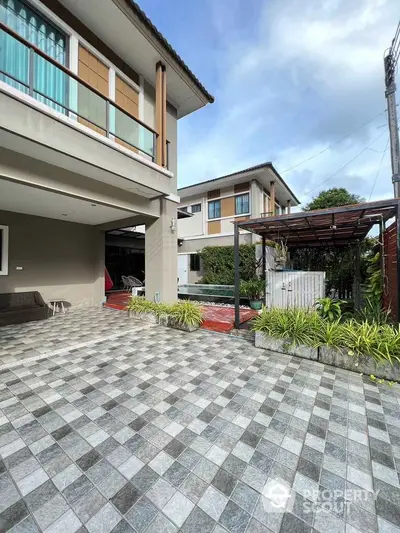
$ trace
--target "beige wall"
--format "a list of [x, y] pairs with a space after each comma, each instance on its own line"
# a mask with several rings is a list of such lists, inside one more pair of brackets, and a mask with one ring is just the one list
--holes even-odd
[[[104, 233], [91, 226], [4, 211], [0, 211], [0, 225], [9, 225], [9, 275], [0, 277], [0, 293], [38, 290], [47, 302], [53, 298], [64, 299], [72, 305], [100, 305], [104, 298]], [[16, 268], [22, 266], [22, 271]]]

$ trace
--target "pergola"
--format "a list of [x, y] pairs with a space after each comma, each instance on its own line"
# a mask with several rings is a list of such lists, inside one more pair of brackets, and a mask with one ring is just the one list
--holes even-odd
[[[379, 201], [325, 209], [251, 219], [234, 223], [234, 236], [235, 258], [235, 328], [239, 327], [240, 274], [239, 269], [239, 230], [246, 230], [261, 236], [263, 245], [263, 271], [265, 275], [265, 246], [267, 241], [283, 241], [288, 248], [313, 247], [341, 247], [354, 245], [355, 251], [355, 277], [359, 279], [360, 257], [359, 243], [365, 238], [373, 226], [379, 223], [381, 235], [384, 231], [386, 221], [395, 217], [397, 226], [397, 282], [400, 282], [399, 240], [400, 202], [398, 198]], [[398, 302], [398, 311], [400, 307], [399, 294], [397, 294]]]

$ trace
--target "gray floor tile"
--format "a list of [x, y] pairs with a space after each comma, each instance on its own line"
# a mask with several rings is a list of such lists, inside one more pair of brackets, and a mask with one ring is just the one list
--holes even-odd
[[140, 498], [141, 494], [131, 483], [128, 483], [110, 499], [113, 504], [121, 514], [125, 514]]
[[232, 500], [246, 511], [251, 515], [258, 501], [260, 494], [256, 491], [247, 485], [239, 481], [231, 497]]
[[[0, 519], [16, 533], [36, 533], [30, 512], [55, 533], [65, 526], [66, 532], [93, 533], [100, 527], [114, 533], [172, 533], [213, 529], [213, 533], [239, 532], [250, 513], [245, 533], [278, 533], [292, 530], [328, 533], [343, 530], [343, 517], [349, 522], [345, 533], [379, 533], [394, 533], [400, 533], [400, 470], [399, 389], [380, 387], [361, 376], [308, 361], [266, 353], [230, 336], [219, 337], [202, 330], [192, 333], [189, 347], [186, 333], [135, 322], [120, 313], [99, 309], [90, 312], [78, 310], [42, 323], [0, 328], [2, 365], [0, 399], [14, 401], [3, 410], [11, 421], [0, 425]], [[375, 503], [371, 494], [344, 513], [337, 510], [321, 518], [304, 512], [304, 495], [330, 490], [372, 490], [380, 491]], [[268, 480], [280, 480], [296, 491], [284, 517], [261, 493]], [[26, 339], [41, 349], [28, 351], [35, 360], [26, 364]], [[139, 518], [138, 527], [121, 518], [136, 513]], [[47, 399], [56, 392], [61, 396], [49, 405], [39, 395]], [[21, 501], [17, 483], [26, 495], [26, 505]], [[342, 499], [337, 493], [334, 504], [341, 505]], [[40, 379], [42, 383], [37, 389], [30, 385]], [[93, 382], [93, 369], [100, 380]], [[80, 372], [70, 372], [78, 364]], [[117, 337], [109, 339], [111, 329]], [[59, 382], [55, 390], [49, 384]], [[119, 443], [111, 435], [118, 435]]]
[[211, 533], [215, 527], [216, 523], [212, 518], [198, 507], [195, 507], [185, 522], [182, 528], [182, 533]]
[[234, 533], [244, 533], [250, 520], [250, 515], [236, 504], [232, 501], [229, 501], [222, 514], [220, 518], [220, 522], [222, 526], [226, 528], [229, 532]]
[[121, 519], [121, 516], [114, 508], [110, 503], [108, 503], [103, 507], [86, 523], [86, 527], [89, 533], [97, 533], [100, 531], [103, 533], [107, 533], [111, 532]]
[[138, 533], [142, 533], [150, 524], [154, 520], [158, 513], [157, 508], [146, 498], [142, 497], [128, 512], [125, 516], [127, 521], [131, 524]]

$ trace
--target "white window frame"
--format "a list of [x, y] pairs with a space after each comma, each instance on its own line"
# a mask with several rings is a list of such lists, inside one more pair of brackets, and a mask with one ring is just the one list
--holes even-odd
[[8, 271], [9, 249], [9, 227], [4, 225], [0, 225], [0, 230], [3, 235], [1, 246], [2, 246], [1, 254], [0, 275], [8, 275]]

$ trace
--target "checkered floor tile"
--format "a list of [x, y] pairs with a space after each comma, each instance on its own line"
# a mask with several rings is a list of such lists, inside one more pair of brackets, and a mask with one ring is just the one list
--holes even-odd
[[200, 330], [190, 334], [128, 319], [125, 313], [102, 309], [73, 311], [42, 322], [0, 328], [0, 531], [16, 533], [212, 533], [400, 533], [400, 388], [376, 384], [359, 375], [312, 362], [256, 349], [245, 340]]

